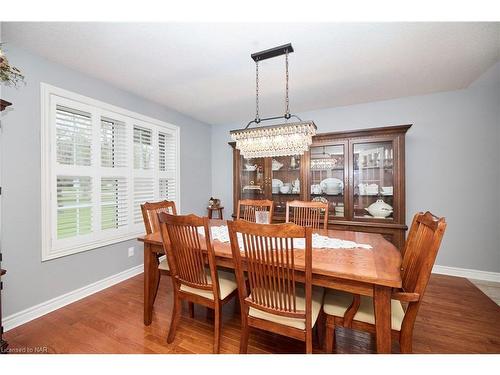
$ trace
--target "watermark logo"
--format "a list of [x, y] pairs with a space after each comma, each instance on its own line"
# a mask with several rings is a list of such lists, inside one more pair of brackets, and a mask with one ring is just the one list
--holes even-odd
[[46, 346], [26, 346], [22, 347], [9, 347], [11, 348], [2, 349], [2, 353], [23, 354], [44, 354], [48, 353], [48, 347]]

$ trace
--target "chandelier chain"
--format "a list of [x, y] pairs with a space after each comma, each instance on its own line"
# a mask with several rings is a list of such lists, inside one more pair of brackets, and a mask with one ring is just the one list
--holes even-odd
[[288, 51], [287, 49], [285, 57], [286, 75], [286, 81], [285, 100], [286, 109], [285, 112], [285, 117], [286, 119], [290, 118], [289, 98], [289, 66]]
[[259, 123], [260, 121], [259, 110], [259, 62], [260, 61], [256, 60], [256, 115], [255, 119], [256, 123]]

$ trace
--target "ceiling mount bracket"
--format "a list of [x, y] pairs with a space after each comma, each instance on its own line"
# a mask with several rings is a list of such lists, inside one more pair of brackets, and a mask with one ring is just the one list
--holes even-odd
[[286, 54], [287, 52], [290, 53], [294, 52], [294, 50], [290, 42], [287, 44], [283, 45], [262, 51], [251, 54], [251, 57], [255, 62], [260, 61], [278, 56]]

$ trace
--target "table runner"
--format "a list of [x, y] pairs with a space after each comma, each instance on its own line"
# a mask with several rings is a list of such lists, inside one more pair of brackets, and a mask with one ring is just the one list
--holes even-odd
[[[372, 249], [372, 246], [368, 244], [359, 244], [355, 242], [334, 238], [313, 233], [312, 238], [312, 247], [315, 248], [347, 249], [361, 248], [368, 249]], [[211, 235], [213, 240], [217, 240], [225, 243], [230, 242], [228, 230], [227, 226], [223, 225], [219, 226], [211, 226]], [[294, 239], [294, 247], [300, 249], [305, 249], [305, 239], [299, 239]], [[243, 241], [241, 233], [237, 233], [240, 248], [243, 249]], [[198, 227], [198, 233], [204, 235], [204, 227]]]

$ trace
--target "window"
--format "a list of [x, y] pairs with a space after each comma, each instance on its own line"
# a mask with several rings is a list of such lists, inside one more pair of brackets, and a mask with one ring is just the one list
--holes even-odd
[[179, 127], [156, 120], [42, 83], [42, 260], [48, 260], [134, 238], [145, 231], [140, 206], [144, 202], [166, 199], [175, 201], [179, 211]]

